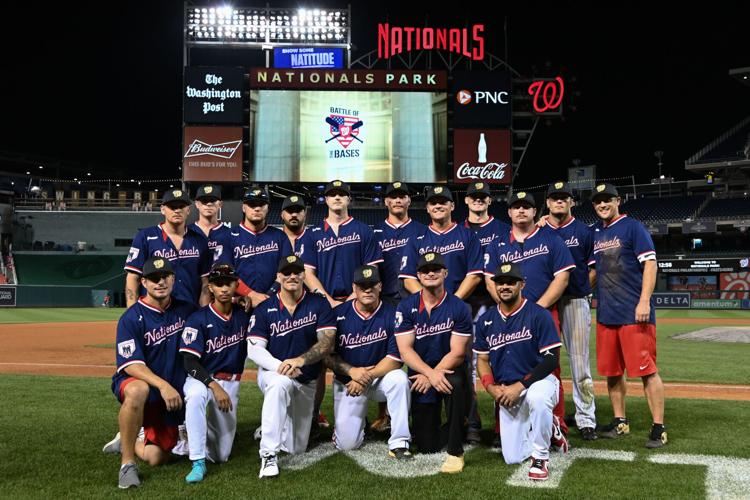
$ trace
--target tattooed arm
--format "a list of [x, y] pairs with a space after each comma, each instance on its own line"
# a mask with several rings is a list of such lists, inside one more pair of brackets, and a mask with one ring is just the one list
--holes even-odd
[[336, 330], [332, 328], [318, 332], [318, 341], [305, 353], [298, 357], [286, 359], [282, 362], [277, 371], [282, 375], [287, 375], [293, 372], [295, 368], [300, 368], [303, 366], [313, 364], [322, 360], [326, 355], [330, 354], [333, 348]]
[[128, 272], [126, 278], [125, 292], [126, 296], [126, 307], [128, 308], [135, 304], [138, 298], [140, 282], [140, 275], [132, 272]]
[[338, 354], [334, 352], [325, 357], [324, 361], [326, 365], [338, 374], [347, 376], [364, 386], [367, 386], [372, 380], [374, 378], [370, 372], [373, 367], [355, 367], [344, 361]]

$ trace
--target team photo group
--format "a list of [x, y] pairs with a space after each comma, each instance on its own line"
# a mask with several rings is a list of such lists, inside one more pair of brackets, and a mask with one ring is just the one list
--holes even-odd
[[[257, 367], [257, 386], [263, 396], [262, 408], [241, 408], [262, 418], [258, 430], [261, 479], [279, 476], [279, 456], [304, 453], [328, 418], [319, 410], [326, 395], [326, 374], [333, 375], [333, 443], [339, 451], [360, 448], [370, 428], [389, 432], [387, 460], [411, 460], [415, 454], [447, 452], [441, 473], [460, 473], [464, 467], [464, 445], [481, 443], [480, 430], [494, 428], [494, 444], [507, 464], [528, 463], [528, 480], [545, 481], [554, 473], [554, 453], [567, 453], [569, 428], [576, 428], [583, 440], [615, 439], [631, 432], [625, 404], [626, 376], [641, 378], [652, 421], [651, 429], [633, 429], [650, 449], [666, 445], [663, 386], [657, 367], [655, 314], [652, 298], [657, 272], [655, 247], [645, 225], [621, 213], [618, 189], [609, 183], [596, 184], [590, 199], [575, 201], [572, 188], [564, 181], [550, 183], [545, 198], [517, 190], [507, 199], [510, 226], [489, 214], [493, 197], [488, 183], [472, 181], [461, 201], [444, 185], [429, 186], [423, 196], [430, 225], [409, 218], [413, 192], [405, 183], [391, 182], [385, 188], [385, 220], [373, 228], [349, 215], [352, 193], [348, 183], [336, 179], [325, 186], [326, 217], [320, 225], [306, 226], [308, 208], [302, 196], [286, 196], [281, 206], [282, 228], [268, 224], [270, 194], [262, 188], [249, 188], [242, 197], [243, 222], [232, 226], [219, 220], [223, 200], [220, 185], [202, 185], [193, 196], [181, 189], [165, 191], [160, 208], [164, 222], [136, 233], [125, 264], [127, 309], [118, 322], [112, 391], [119, 402], [119, 431], [103, 452], [120, 454], [119, 488], [140, 486], [137, 458], [153, 466], [171, 462], [176, 455], [189, 457], [187, 483], [202, 482], [210, 464], [229, 461], [235, 440], [241, 378], [245, 370]], [[612, 422], [597, 424], [589, 348], [593, 294], [596, 301], [596, 369], [605, 380], [614, 415]], [[566, 414], [560, 372], [560, 350], [564, 348], [569, 359], [574, 401]], [[494, 401], [494, 422], [481, 424], [476, 387], [483, 388]], [[599, 221], [590, 227], [572, 216], [572, 206], [591, 203]], [[465, 221], [453, 220], [456, 204], [464, 202], [469, 210]], [[367, 421], [370, 402], [377, 407], [377, 419]], [[198, 221], [187, 223], [194, 203]], [[255, 446], [244, 435], [237, 446]]]

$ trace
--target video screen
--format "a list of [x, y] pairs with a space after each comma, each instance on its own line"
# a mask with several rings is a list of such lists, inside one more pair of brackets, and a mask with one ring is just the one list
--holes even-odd
[[428, 183], [445, 181], [447, 177], [447, 93], [426, 92], [340, 91], [253, 90], [250, 94], [250, 182], [324, 182], [339, 178], [347, 182], [388, 182], [396, 180]]
[[717, 298], [719, 289], [718, 284], [718, 277], [715, 275], [677, 275], [673, 276], [669, 276], [667, 284], [669, 291], [690, 291], [693, 298]]

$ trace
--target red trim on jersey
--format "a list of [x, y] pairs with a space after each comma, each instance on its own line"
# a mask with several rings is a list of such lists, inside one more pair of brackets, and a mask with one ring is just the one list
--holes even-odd
[[127, 265], [123, 267], [125, 268], [124, 269], [129, 271], [133, 271], [133, 272], [138, 274], [142, 274], [142, 270], [138, 268], [131, 266]]
[[520, 304], [507, 315], [503, 313], [501, 309], [499, 304], [496, 306], [502, 318], [506, 319], [507, 318], [513, 316], [519, 312], [526, 304], [528, 299], [524, 298], [523, 299]]
[[575, 221], [575, 217], [571, 216], [571, 218], [565, 223], [561, 225], [557, 226], [552, 223], [550, 218], [548, 218], [546, 222], [551, 228], [556, 230], [558, 229], [567, 227]]
[[399, 229], [409, 224], [412, 220], [413, 219], [407, 218], [407, 220], [401, 224], [397, 226], [393, 224], [390, 223], [388, 219], [385, 219], [385, 224], [392, 228], [393, 229]]
[[548, 350], [559, 347], [563, 344], [561, 342], [557, 342], [546, 346], [545, 346], [539, 349], [540, 354], [541, 353]]
[[352, 306], [353, 304], [353, 309], [355, 313], [356, 314], [363, 320], [367, 320], [373, 316], [378, 312], [382, 305], [382, 301], [379, 301], [378, 305], [374, 311], [368, 315], [365, 315], [365, 313], [361, 311], [357, 308], [357, 304], [356, 300], [354, 300]]
[[[163, 241], [167, 242], [168, 236], [168, 235], [164, 229], [163, 224], [164, 223], [160, 223], [156, 225], [159, 227], [162, 233], [162, 235]], [[188, 230], [188, 226], [186, 224], [185, 229], [185, 231], [182, 236], [184, 238], [187, 234]]]
[[603, 227], [606, 228], [610, 227], [611, 226], [620, 220], [628, 216], [625, 214], [621, 214], [608, 223], [605, 223], [603, 220]]
[[188, 352], [195, 355], [199, 358], [201, 357], [201, 353], [193, 349], [187, 348], [188, 347], [183, 347], [178, 350], [181, 352]]
[[[537, 226], [534, 231], [532, 231], [529, 235], [528, 234], [524, 240], [524, 242], [525, 242], [532, 237], [538, 233], [541, 228]], [[510, 236], [510, 242], [512, 243], [516, 241], [517, 241], [514, 235], [512, 228], [511, 227]]]
[[[280, 305], [279, 311], [283, 310], [284, 309], [284, 305], [280, 295], [280, 291], [276, 293], [279, 301], [279, 307]], [[299, 299], [300, 300], [297, 300], [295, 305], [298, 305], [304, 298], [306, 294], [306, 292], [303, 288], [303, 293]]]
[[215, 309], [214, 304], [210, 302], [209, 306], [210, 310], [217, 316], [224, 321], [230, 321], [232, 314], [230, 309], [230, 313], [227, 317], [219, 311]]
[[170, 307], [171, 303], [171, 296], [169, 300], [169, 301], [165, 307], [163, 308], [165, 309], [161, 309], [157, 306], [154, 306], [149, 304], [144, 300], [145, 296], [141, 296], [140, 298], [139, 296], [138, 302], [145, 307], [155, 312], [162, 314]]
[[[419, 313], [423, 312], [425, 309], [425, 304], [423, 298], [423, 292], [424, 291], [420, 290], [420, 294]], [[444, 288], [444, 292], [443, 295], [437, 304], [432, 308], [433, 310], [438, 307], [444, 302], [447, 297], [447, 292]]]
[[[343, 221], [339, 224], [339, 227], [343, 226], [347, 224], [353, 220], [353, 216], [349, 215], [348, 218]], [[331, 227], [329, 224], [327, 220], [327, 218], [323, 219], [324, 230], [328, 231], [327, 230]]]
[[[484, 227], [490, 223], [494, 220], [494, 216], [490, 215], [488, 220], [480, 225], [479, 227], [481, 228]], [[468, 218], [465, 220], [464, 227], [469, 228], [470, 226], [470, 224]]]
[[559, 273], [571, 270], [576, 268], [576, 266], [577, 265], [573, 264], [566, 267], [560, 269], [554, 272], [553, 275], [557, 276]]
[[240, 227], [244, 229], [255, 236], [257, 236], [266, 231], [266, 230], [269, 226], [267, 223], [262, 230], [257, 232], [256, 232], [245, 225], [244, 220], [240, 223]]
[[452, 223], [448, 228], [443, 231], [440, 231], [435, 228], [434, 227], [432, 223], [428, 226], [429, 229], [436, 234], [440, 235], [444, 235], [451, 231], [456, 227], [457, 227], [457, 223], [456, 222], [452, 222]]
[[141, 360], [132, 360], [134, 361], [129, 361], [125, 363], [124, 363], [120, 366], [116, 370], [118, 373], [124, 369], [124, 368], [133, 364], [141, 364], [146, 365], [145, 361]]

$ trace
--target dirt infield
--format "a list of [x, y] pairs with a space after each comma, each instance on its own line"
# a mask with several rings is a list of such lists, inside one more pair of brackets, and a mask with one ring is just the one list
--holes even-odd
[[[114, 371], [114, 353], [112, 348], [95, 347], [99, 345], [112, 344], [115, 337], [116, 322], [101, 322], [22, 324], [0, 325], [0, 345], [5, 346], [0, 352], [0, 373], [76, 376], [110, 377]], [[674, 398], [740, 400], [750, 402], [750, 386], [709, 384], [665, 383], [666, 397]], [[744, 321], [734, 320], [729, 321], [665, 318], [660, 323], [720, 324], [731, 323], [735, 325]], [[643, 395], [640, 381], [628, 382], [628, 393], [635, 395]], [[595, 381], [595, 391], [597, 395], [607, 395], [606, 382]], [[242, 380], [255, 380], [256, 374], [254, 370], [247, 370]], [[569, 380], [564, 380], [565, 390], [569, 392], [572, 388]], [[329, 384], [332, 377], [329, 371]]]

